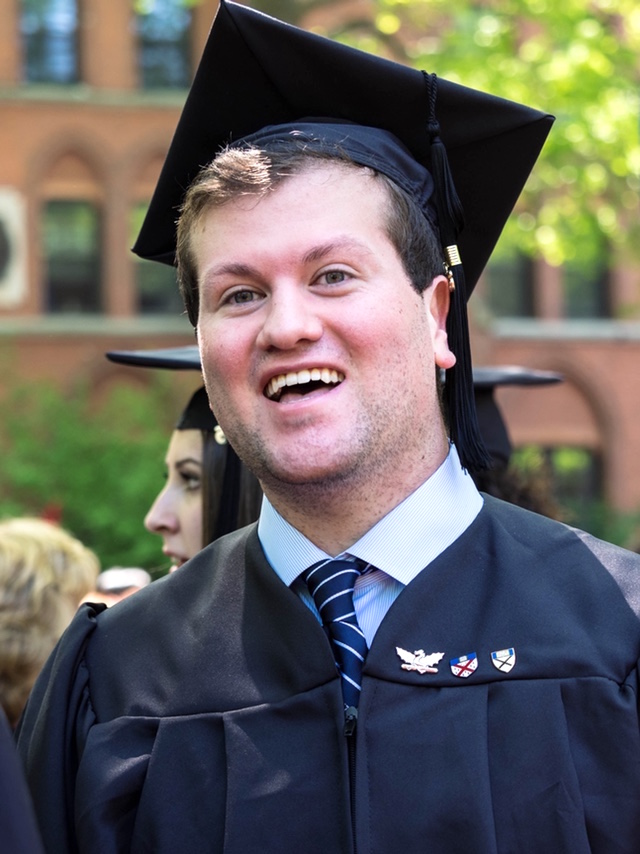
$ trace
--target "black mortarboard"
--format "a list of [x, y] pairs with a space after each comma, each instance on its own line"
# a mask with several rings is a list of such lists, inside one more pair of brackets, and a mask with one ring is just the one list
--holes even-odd
[[188, 345], [179, 347], [126, 351], [108, 351], [105, 356], [112, 362], [134, 366], [161, 368], [177, 370], [201, 369], [198, 345]]
[[[186, 347], [167, 348], [155, 350], [111, 351], [105, 353], [108, 359], [116, 363], [125, 364], [140, 367], [164, 368], [175, 370], [200, 369], [200, 359], [197, 345]], [[175, 429], [181, 430], [192, 429], [197, 429], [213, 433], [218, 427], [218, 432], [223, 435], [211, 410], [205, 388], [201, 387], [194, 393], [177, 421]]]
[[494, 395], [496, 388], [507, 386], [538, 386], [558, 383], [563, 380], [562, 374], [549, 371], [533, 370], [518, 366], [502, 366], [498, 367], [473, 367], [473, 383], [479, 429], [485, 445], [491, 459], [491, 466], [497, 468], [506, 468], [509, 462], [512, 450], [512, 445], [506, 425]]
[[448, 326], [450, 344], [457, 357], [457, 366], [450, 370], [445, 390], [451, 433], [465, 465], [473, 467], [483, 463], [471, 393], [471, 371], [465, 303], [486, 263], [538, 155], [553, 121], [551, 116], [505, 100], [455, 84], [304, 31], [249, 8], [222, 0], [134, 251], [142, 257], [172, 264], [175, 256], [175, 224], [184, 193], [201, 168], [211, 161], [223, 146], [269, 126], [296, 122], [307, 117], [346, 121], [391, 132], [433, 176], [436, 188], [430, 203], [437, 211], [441, 238], [456, 284]]

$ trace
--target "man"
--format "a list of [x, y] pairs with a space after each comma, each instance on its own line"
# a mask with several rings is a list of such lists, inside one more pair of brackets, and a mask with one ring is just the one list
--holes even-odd
[[[228, 147], [193, 181], [184, 200], [176, 244], [181, 288], [198, 337], [206, 386], [225, 434], [261, 481], [266, 497], [259, 524], [216, 541], [176, 573], [105, 612], [87, 609], [77, 617], [40, 680], [23, 721], [20, 741], [48, 851], [260, 852], [605, 852], [634, 850], [640, 837], [640, 751], [637, 708], [638, 558], [569, 528], [479, 494], [464, 468], [484, 459], [473, 410], [464, 304], [550, 125], [541, 114], [488, 99], [478, 125], [454, 108], [460, 92], [414, 73], [297, 31], [238, 6], [221, 7], [136, 251], [172, 259], [175, 193], [216, 135], [207, 124], [225, 124]], [[329, 88], [328, 99], [293, 92], [310, 67]], [[411, 124], [391, 135], [368, 87]], [[441, 149], [435, 107], [448, 118], [449, 155]], [[240, 79], [246, 71], [260, 83], [231, 93], [219, 82]], [[383, 85], [391, 71], [403, 83], [393, 96]], [[464, 204], [467, 225], [462, 233], [453, 180]], [[496, 191], [480, 205], [477, 196], [487, 179]], [[445, 371], [444, 420], [438, 387]], [[209, 92], [221, 110], [205, 110]], [[282, 92], [273, 64], [287, 77]]]

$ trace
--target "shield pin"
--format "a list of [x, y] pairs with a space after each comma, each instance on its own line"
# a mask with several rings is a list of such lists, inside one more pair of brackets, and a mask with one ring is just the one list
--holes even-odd
[[513, 668], [516, 662], [516, 655], [514, 647], [491, 652], [491, 660], [494, 666], [500, 671], [504, 673], [510, 672]]
[[467, 678], [476, 670], [478, 665], [477, 654], [473, 652], [466, 655], [450, 660], [450, 668], [453, 675], [463, 678]]

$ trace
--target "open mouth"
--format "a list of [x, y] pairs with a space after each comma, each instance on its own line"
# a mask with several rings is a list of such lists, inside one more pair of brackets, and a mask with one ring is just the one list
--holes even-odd
[[278, 402], [286, 395], [292, 394], [299, 397], [321, 388], [340, 384], [345, 378], [344, 374], [338, 371], [326, 368], [314, 368], [279, 375], [272, 378], [267, 385], [264, 391], [265, 396], [270, 400]]

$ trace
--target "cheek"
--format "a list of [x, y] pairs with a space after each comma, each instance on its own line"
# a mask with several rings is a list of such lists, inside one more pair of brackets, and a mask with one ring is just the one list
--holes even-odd
[[223, 323], [216, 324], [212, 322], [208, 324], [204, 322], [198, 326], [198, 339], [203, 373], [208, 383], [217, 387], [222, 384], [227, 385], [229, 377], [235, 375], [240, 368], [246, 346], [241, 339], [242, 330], [238, 328], [236, 332]]
[[202, 546], [203, 531], [202, 518], [202, 496], [200, 492], [196, 495], [192, 495], [184, 501], [181, 514], [182, 528], [185, 538], [188, 542], [189, 547], [191, 552], [199, 551]]

